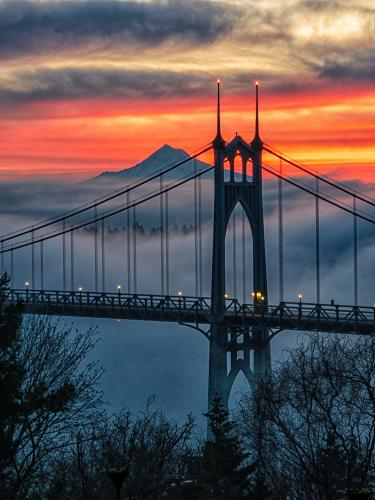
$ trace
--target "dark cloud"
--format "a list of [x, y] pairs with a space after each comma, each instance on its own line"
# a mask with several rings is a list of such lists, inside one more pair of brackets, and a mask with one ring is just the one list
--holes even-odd
[[[137, 99], [152, 99], [212, 95], [213, 83], [217, 76], [207, 71], [191, 71], [186, 73], [164, 70], [151, 70], [101, 69], [91, 67], [79, 68], [66, 67], [58, 69], [40, 68], [32, 70], [17, 71], [0, 83], [0, 106], [15, 111], [12, 104], [20, 104], [31, 101], [70, 99], [113, 99], [120, 98], [128, 100]], [[268, 94], [293, 93], [312, 91], [320, 91], [321, 87], [313, 78], [308, 81], [288, 78], [261, 70], [252, 76], [247, 72], [220, 73], [225, 82], [225, 91], [232, 95], [248, 93], [251, 80], [257, 78], [267, 83], [267, 90]]]
[[172, 97], [187, 95], [201, 94], [212, 88], [213, 76], [206, 73], [191, 72], [186, 74], [169, 71], [136, 71], [116, 69], [105, 69], [89, 68], [77, 69], [73, 68], [55, 69], [40, 68], [36, 70], [20, 71], [13, 74], [12, 78], [5, 82], [0, 90], [0, 98], [3, 102], [47, 99], [76, 98], [112, 98], [121, 97], [130, 99]]
[[94, 1], [42, 2], [19, 0], [8, 0], [0, 4], [0, 58], [5, 59], [43, 54], [55, 55], [61, 52], [70, 52], [92, 54], [116, 47], [125, 52], [132, 46], [154, 47], [171, 40], [190, 45], [210, 43], [231, 30], [235, 24], [234, 8], [227, 9], [223, 4], [200, 0], [181, 2], [177, 0], [160, 1], [149, 3], [140, 3], [135, 1], [101, 0]]
[[335, 80], [344, 80], [342, 81], [355, 80], [373, 82], [375, 78], [375, 51], [371, 50], [367, 51], [363, 51], [345, 58], [340, 58], [336, 60], [330, 58], [325, 61], [320, 71], [320, 76]]

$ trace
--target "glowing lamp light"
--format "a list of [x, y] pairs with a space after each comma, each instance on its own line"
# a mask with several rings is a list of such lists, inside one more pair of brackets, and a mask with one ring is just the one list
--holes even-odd
[[178, 291], [177, 294], [180, 298], [183, 294], [182, 291]]
[[29, 286], [29, 282], [27, 281], [26, 280], [24, 284], [27, 289]]
[[302, 299], [303, 297], [302, 293], [301, 295], [300, 293], [298, 296], [299, 299]]
[[257, 81], [259, 80], [255, 81], [255, 85], [258, 86], [259, 86], [259, 81]]
[[120, 283], [118, 286], [117, 284], [117, 290], [120, 291], [122, 287], [121, 287]]
[[217, 84], [220, 84], [221, 82], [221, 81], [218, 77], [217, 79]]
[[224, 293], [224, 298], [227, 299], [228, 298], [228, 294], [226, 293]]
[[251, 292], [251, 296], [254, 297], [255, 297], [255, 292]]
[[261, 292], [257, 292], [256, 295], [256, 296], [258, 299], [262, 297], [262, 296]]
[[81, 288], [80, 286], [78, 289], [79, 292], [82, 292], [83, 290], [82, 286]]

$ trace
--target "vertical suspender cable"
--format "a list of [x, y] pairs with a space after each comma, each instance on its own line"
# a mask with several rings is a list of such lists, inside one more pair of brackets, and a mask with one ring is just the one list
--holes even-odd
[[136, 232], [137, 234], [136, 219], [136, 208], [134, 205], [133, 210], [133, 285], [135, 295], [137, 292], [137, 248], [136, 250], [137, 243]]
[[70, 244], [70, 248], [71, 272], [71, 291], [74, 291], [75, 287], [75, 282], [74, 263], [74, 232], [72, 229], [71, 232]]
[[[1, 271], [3, 275], [5, 271], [4, 258], [4, 253], [1, 253]], [[4, 248], [4, 244], [2, 240], [1, 242], [1, 248], [2, 252]], [[33, 248], [33, 245], [32, 246]]]
[[127, 205], [128, 209], [126, 213], [127, 217], [127, 283], [128, 293], [131, 294], [131, 288], [132, 290], [131, 281], [131, 237], [130, 216], [130, 211], [129, 207], [130, 203], [130, 194], [128, 190], [127, 195]]
[[198, 178], [198, 261], [199, 267], [198, 265], [199, 275], [199, 296], [202, 297], [203, 289], [203, 273], [202, 250], [202, 194], [201, 175]]
[[160, 207], [160, 262], [161, 284], [161, 294], [164, 295], [165, 291], [165, 284], [164, 280], [165, 276], [164, 267], [164, 199], [162, 191], [163, 191], [163, 179], [161, 174], [160, 176], [160, 193], [159, 197]]
[[44, 243], [42, 240], [40, 243], [40, 278], [41, 290], [44, 290]]
[[[127, 234], [126, 219], [128, 210], [125, 210], [123, 214], [124, 220], [123, 219], [122, 232], [122, 245], [123, 267], [124, 265], [123, 272], [123, 284], [125, 284], [121, 287], [125, 290], [125, 285], [127, 281], [127, 254], [126, 250]], [[124, 208], [126, 208], [126, 203], [124, 203]]]
[[233, 295], [234, 293], [233, 298], [237, 299], [237, 267], [236, 256], [237, 258], [236, 251], [236, 220], [235, 213], [233, 213], [232, 224], [233, 247]]
[[[198, 273], [198, 211], [197, 202], [198, 204], [197, 195], [197, 177], [194, 177], [194, 253], [195, 275], [194, 291], [196, 298], [198, 295], [198, 282], [199, 278]], [[197, 172], [197, 168], [196, 159], [194, 159], [194, 176]]]
[[67, 290], [66, 275], [66, 235], [65, 231], [66, 225], [66, 221], [67, 220], [63, 219], [63, 225], [62, 244], [62, 252], [63, 280], [63, 290], [65, 291]]
[[[280, 302], [284, 302], [284, 258], [283, 235], [283, 189], [282, 181], [281, 177], [278, 180], [278, 226], [279, 248], [279, 298]], [[280, 158], [279, 172], [282, 177], [282, 160]]]
[[99, 288], [98, 264], [98, 226], [97, 215], [98, 217], [97, 211], [97, 207], [95, 204], [94, 211], [94, 217], [95, 221], [94, 230], [94, 274], [95, 288], [95, 292], [98, 292]]
[[356, 205], [356, 198], [357, 197], [353, 196], [353, 213], [354, 211], [353, 218], [353, 253], [354, 263], [353, 261], [354, 269], [354, 305], [358, 307], [358, 230], [357, 226]]
[[101, 230], [101, 250], [102, 264], [101, 268], [102, 280], [102, 291], [104, 294], [105, 290], [105, 284], [106, 286], [105, 277], [105, 221], [106, 220], [102, 219]]
[[10, 261], [11, 259], [10, 266], [10, 285], [12, 289], [14, 286], [15, 281], [14, 280], [14, 254], [13, 249], [12, 247], [10, 254]]
[[245, 213], [243, 209], [242, 211], [242, 279], [243, 299], [243, 303], [247, 302], [246, 301], [246, 246], [245, 219]]
[[34, 230], [33, 228], [31, 235], [32, 244], [31, 247], [31, 288], [33, 289], [37, 289], [36, 285], [35, 266], [35, 246], [34, 242], [35, 238]]
[[166, 292], [168, 296], [170, 294], [169, 281], [169, 207], [168, 190], [165, 194], [165, 220], [166, 242]]
[[318, 198], [319, 192], [319, 180], [316, 176], [316, 190], [315, 205], [316, 225], [315, 223], [316, 231], [316, 236], [315, 240], [316, 246], [316, 298], [317, 304], [320, 304], [320, 231], [319, 208], [319, 196]]

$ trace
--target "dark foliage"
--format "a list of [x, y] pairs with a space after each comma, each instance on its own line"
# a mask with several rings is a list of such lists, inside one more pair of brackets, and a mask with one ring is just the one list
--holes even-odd
[[210, 411], [206, 415], [210, 431], [210, 438], [203, 445], [197, 455], [191, 457], [187, 467], [184, 479], [176, 484], [173, 498], [204, 500], [220, 500], [253, 498], [251, 494], [253, 492], [256, 464], [250, 462], [249, 454], [245, 452], [234, 422], [229, 419], [229, 412], [225, 410], [219, 397], [214, 397]]
[[0, 498], [8, 499], [31, 498], [45, 480], [48, 457], [58, 449], [68, 445], [71, 440], [71, 432], [88, 422], [92, 424], [99, 418], [101, 401], [97, 386], [101, 371], [94, 364], [82, 365], [86, 355], [94, 345], [94, 332], [90, 330], [84, 333], [74, 332], [68, 327], [46, 317], [42, 317], [22, 315], [23, 308], [21, 303], [16, 305], [6, 305], [6, 292], [9, 280], [7, 275], [0, 276]]
[[53, 500], [74, 499], [106, 500], [114, 494], [113, 487], [105, 472], [114, 468], [124, 470], [125, 474], [123, 489], [125, 498], [135, 500], [164, 498], [177, 477], [182, 475], [185, 465], [185, 457], [190, 454], [190, 444], [193, 428], [193, 420], [189, 416], [184, 424], [180, 425], [173, 421], [169, 421], [159, 410], [154, 410], [149, 403], [144, 411], [135, 416], [126, 410], [106, 420], [100, 425], [77, 434], [74, 445], [61, 451], [50, 463], [51, 473], [48, 492], [46, 498]]
[[275, 491], [276, 498], [331, 500], [345, 498], [347, 492], [374, 487], [375, 457], [375, 337], [354, 337], [313, 335], [306, 343], [291, 352], [289, 357], [261, 382], [254, 396], [245, 398], [242, 405], [241, 417], [244, 433], [249, 439], [249, 446], [256, 450], [267, 482]]

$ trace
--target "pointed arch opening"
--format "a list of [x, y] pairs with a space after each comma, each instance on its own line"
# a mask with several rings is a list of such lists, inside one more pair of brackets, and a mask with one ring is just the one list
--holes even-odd
[[248, 182], [252, 182], [253, 176], [253, 161], [251, 157], [248, 158], [246, 165], [246, 179]]
[[232, 411], [237, 410], [241, 399], [244, 395], [248, 395], [252, 390], [251, 384], [249, 382], [243, 371], [244, 370], [239, 370], [236, 376], [230, 389], [228, 401], [228, 409]]
[[236, 181], [238, 182], [242, 180], [243, 162], [242, 156], [241, 155], [239, 151], [237, 151], [234, 160], [234, 179], [235, 183]]
[[251, 294], [253, 287], [253, 239], [250, 224], [246, 213], [241, 203], [239, 201], [235, 206], [232, 212], [227, 226], [225, 243], [226, 261], [225, 270], [226, 292], [229, 299], [236, 299], [242, 303], [249, 303], [251, 298]]

